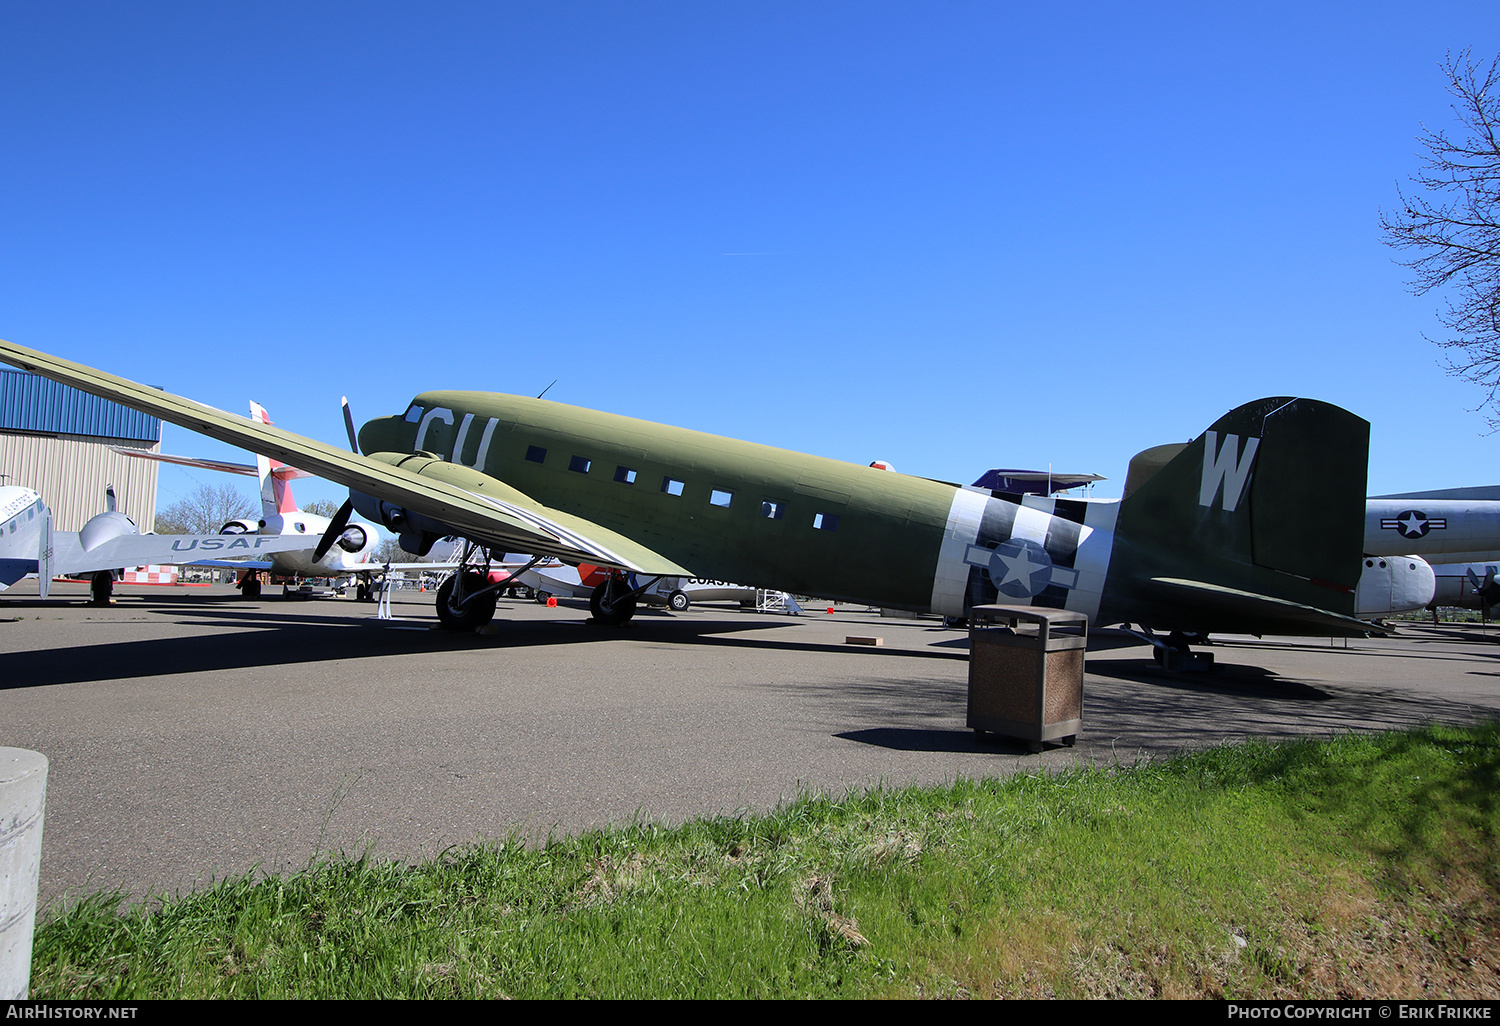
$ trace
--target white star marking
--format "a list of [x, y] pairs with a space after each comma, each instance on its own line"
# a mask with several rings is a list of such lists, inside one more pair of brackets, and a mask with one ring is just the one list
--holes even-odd
[[1022, 582], [1029, 588], [1032, 575], [1044, 568], [1043, 565], [1034, 563], [1030, 560], [1028, 551], [1025, 547], [1021, 547], [1019, 552], [1012, 556], [1000, 554], [999, 558], [1006, 568], [1006, 573], [1003, 580], [999, 583], [999, 587], [1015, 581]]
[[1402, 533], [1408, 536], [1419, 532], [1426, 521], [1421, 515], [1414, 511], [1406, 517], [1397, 522], [1403, 525]]

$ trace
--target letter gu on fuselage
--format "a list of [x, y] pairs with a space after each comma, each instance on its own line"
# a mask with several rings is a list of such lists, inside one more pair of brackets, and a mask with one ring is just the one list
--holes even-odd
[[620, 531], [702, 575], [803, 594], [962, 617], [972, 605], [996, 602], [1072, 609], [1096, 617], [1112, 543], [1116, 503], [1000, 495], [742, 441], [529, 398], [477, 392], [437, 392], [418, 395], [404, 416], [373, 419], [360, 432], [361, 452], [428, 452], [505, 481], [541, 503]]

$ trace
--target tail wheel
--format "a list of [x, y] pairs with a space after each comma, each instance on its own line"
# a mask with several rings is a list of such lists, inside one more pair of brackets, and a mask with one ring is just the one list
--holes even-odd
[[617, 626], [626, 622], [635, 614], [637, 602], [636, 598], [624, 581], [616, 577], [611, 577], [596, 587], [590, 597], [590, 607], [593, 617], [597, 622], [611, 626]]
[[[440, 622], [445, 629], [457, 631], [471, 631], [488, 623], [494, 618], [496, 607], [496, 594], [492, 592], [469, 600], [459, 609], [453, 608], [451, 602], [459, 574], [452, 574], [439, 587], [436, 598], [436, 608]], [[472, 595], [487, 585], [487, 576], [476, 572], [463, 573], [463, 592], [465, 596]]]
[[687, 595], [681, 590], [675, 590], [669, 595], [667, 603], [670, 610], [674, 612], [684, 612], [690, 607], [690, 601]]

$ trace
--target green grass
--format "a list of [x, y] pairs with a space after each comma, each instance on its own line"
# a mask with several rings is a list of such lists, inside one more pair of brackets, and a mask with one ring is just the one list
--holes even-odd
[[1500, 729], [1492, 724], [1282, 744], [1249, 743], [1126, 769], [1104, 768], [797, 800], [769, 816], [702, 820], [671, 829], [645, 823], [530, 845], [514, 841], [450, 851], [430, 863], [411, 867], [373, 858], [331, 858], [290, 877], [231, 879], [198, 893], [123, 908], [120, 895], [97, 895], [43, 921], [35, 941], [31, 994], [37, 998], [260, 997], [868, 997], [873, 996], [1500, 997], [1496, 794], [1500, 776]]

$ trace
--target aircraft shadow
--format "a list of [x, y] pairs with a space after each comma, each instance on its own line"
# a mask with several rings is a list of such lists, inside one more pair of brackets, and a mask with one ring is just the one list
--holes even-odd
[[[369, 659], [395, 655], [600, 643], [623, 640], [674, 645], [711, 645], [810, 653], [836, 653], [867, 658], [911, 657], [966, 661], [967, 652], [848, 646], [834, 641], [798, 641], [785, 637], [746, 637], [747, 632], [785, 632], [806, 622], [787, 617], [747, 623], [745, 619], [722, 620], [705, 617], [639, 616], [624, 627], [607, 627], [573, 619], [505, 619], [502, 606], [496, 634], [484, 636], [440, 630], [432, 618], [379, 622], [365, 612], [348, 616], [310, 615], [295, 607], [277, 613], [252, 604], [206, 608], [168, 606], [153, 611], [196, 627], [224, 628], [220, 632], [196, 637], [152, 638], [133, 641], [72, 645], [8, 653], [0, 691], [40, 686], [331, 661]], [[111, 624], [106, 618], [78, 625]]]
[[1283, 677], [1265, 668], [1245, 663], [1217, 663], [1212, 673], [1184, 673], [1170, 672], [1159, 667], [1148, 656], [1140, 660], [1095, 661], [1087, 664], [1087, 675], [1173, 690], [1207, 694], [1231, 692], [1242, 695], [1298, 701], [1326, 701], [1332, 697], [1327, 691], [1303, 682]]

